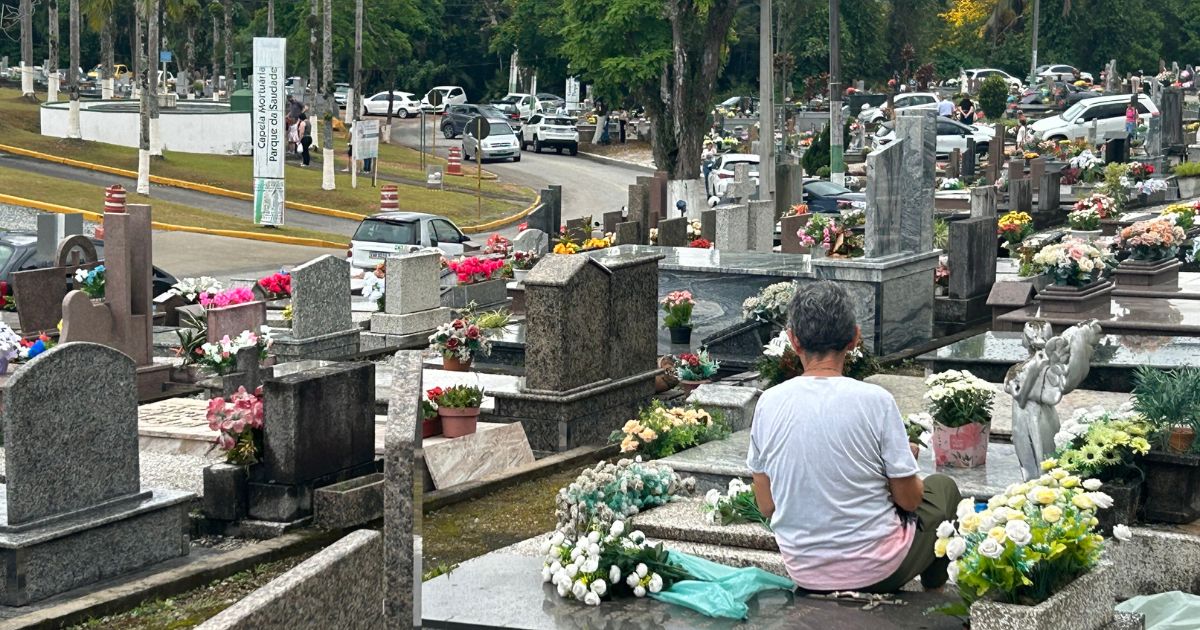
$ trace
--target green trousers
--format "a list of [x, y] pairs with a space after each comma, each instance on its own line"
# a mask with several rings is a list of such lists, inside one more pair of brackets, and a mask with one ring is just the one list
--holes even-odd
[[892, 575], [869, 587], [855, 590], [876, 593], [892, 593], [900, 591], [903, 586], [920, 575], [922, 586], [928, 589], [942, 587], [948, 581], [947, 568], [950, 561], [945, 557], [937, 558], [934, 553], [937, 527], [944, 521], [956, 519], [956, 508], [962, 497], [954, 480], [945, 475], [936, 474], [925, 477], [922, 502], [916, 511], [917, 519], [917, 530], [908, 553], [898, 568]]

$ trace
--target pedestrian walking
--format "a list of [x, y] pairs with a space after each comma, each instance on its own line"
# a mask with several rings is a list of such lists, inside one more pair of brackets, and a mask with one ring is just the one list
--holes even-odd
[[1130, 102], [1127, 106], [1125, 114], [1125, 129], [1129, 139], [1131, 142], [1135, 137], [1138, 117], [1136, 108], [1137, 94], [1133, 93], [1131, 96]]
[[967, 125], [971, 125], [975, 122], [976, 114], [973, 102], [969, 97], [964, 96], [960, 102], [958, 108], [958, 118], [960, 122]]
[[307, 167], [310, 165], [310, 147], [312, 143], [312, 139], [310, 125], [307, 114], [301, 113], [299, 119], [297, 133], [300, 139], [302, 166]]

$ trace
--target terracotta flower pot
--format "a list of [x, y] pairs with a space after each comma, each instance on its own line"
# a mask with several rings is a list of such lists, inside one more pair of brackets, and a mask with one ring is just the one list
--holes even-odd
[[435, 415], [434, 417], [427, 419], [423, 419], [422, 424], [422, 438], [428, 438], [442, 434], [443, 430], [442, 424], [442, 420], [440, 416]]
[[475, 433], [479, 414], [479, 408], [449, 408], [443, 407], [438, 410], [442, 425], [442, 434], [448, 438], [456, 438]]
[[443, 369], [447, 371], [462, 372], [466, 372], [470, 370], [472, 363], [472, 358], [465, 361], [460, 360], [457, 356], [449, 356], [443, 355]]
[[983, 424], [972, 422], [960, 427], [951, 428], [935, 422], [933, 426], [932, 445], [936, 465], [964, 468], [985, 466], [990, 432], [990, 423]]
[[693, 381], [689, 380], [680, 380], [679, 385], [680, 389], [686, 393], [689, 393], [697, 388], [700, 384], [710, 383], [711, 379], [705, 379], [703, 380], [697, 380]]
[[1173, 453], [1184, 453], [1189, 452], [1196, 437], [1196, 431], [1190, 427], [1173, 427], [1169, 435], [1168, 442], [1169, 451]]

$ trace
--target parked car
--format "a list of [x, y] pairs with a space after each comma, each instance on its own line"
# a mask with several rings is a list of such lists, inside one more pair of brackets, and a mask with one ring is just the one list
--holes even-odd
[[[897, 112], [912, 110], [936, 110], [939, 99], [936, 94], [928, 92], [897, 93], [893, 98], [893, 105]], [[869, 124], [876, 124], [889, 117], [886, 108], [886, 102], [876, 107], [868, 107], [860, 112], [857, 117], [860, 121]]]
[[[113, 78], [118, 79], [127, 79], [132, 77], [132, 73], [125, 64], [114, 64], [113, 69]], [[97, 64], [92, 70], [87, 73], [87, 77], [93, 79], [98, 79], [101, 75], [103, 64]]]
[[1071, 83], [1057, 80], [1049, 83], [1043, 82], [1026, 90], [1021, 97], [1020, 101], [1021, 105], [1036, 104], [1045, 105], [1052, 108], [1065, 109], [1082, 100], [1102, 96], [1102, 93], [1092, 90], [1079, 87]]
[[1023, 84], [1021, 80], [1000, 69], [989, 68], [964, 69], [960, 74], [959, 81], [959, 85], [964, 91], [970, 88], [971, 82], [977, 80], [981, 82], [991, 76], [1000, 76], [1012, 88], [1019, 90], [1023, 89]]
[[[468, 102], [464, 89], [459, 86], [436, 86], [424, 95], [421, 101], [421, 108], [426, 111], [430, 111], [438, 113], [444, 112], [446, 107], [453, 104], [460, 104]], [[442, 96], [441, 104], [434, 106], [430, 105], [430, 95], [434, 92], [440, 92]]]
[[352, 237], [350, 245], [350, 257], [352, 266], [363, 269], [373, 269], [391, 255], [404, 252], [413, 247], [437, 247], [447, 256], [462, 255], [470, 239], [449, 219], [438, 215], [410, 212], [386, 212], [372, 215], [363, 219]]
[[[40, 256], [37, 252], [37, 235], [36, 231], [15, 230], [17, 231], [0, 231], [0, 280], [11, 283], [11, 273], [53, 267], [56, 261], [51, 257]], [[178, 281], [173, 275], [157, 267], [153, 267], [152, 292], [156, 297], [169, 290]], [[99, 258], [103, 260], [104, 241], [93, 238], [91, 240]]]
[[521, 120], [528, 120], [533, 114], [538, 112], [540, 108], [536, 98], [532, 95], [523, 93], [510, 93], [493, 104], [498, 105], [502, 104], [515, 106], [519, 112]]
[[1052, 64], [1050, 65], [1041, 65], [1036, 68], [1036, 77], [1030, 81], [1050, 79], [1060, 81], [1070, 82], [1072, 83], [1077, 80], [1074, 75], [1078, 72], [1079, 78], [1089, 83], [1093, 83], [1093, 78], [1091, 74], [1086, 72], [1080, 72], [1073, 66], [1062, 64]]
[[448, 140], [461, 135], [468, 123], [480, 115], [489, 120], [497, 119], [508, 120], [507, 114], [490, 105], [468, 104], [456, 104], [448, 107], [445, 112], [445, 116], [441, 126], [442, 133]]
[[[335, 83], [334, 95], [334, 99], [337, 105], [344, 108], [347, 104], [348, 96], [351, 86], [346, 83]], [[386, 106], [384, 110], [386, 113]]]
[[862, 192], [855, 192], [845, 187], [823, 179], [815, 178], [806, 178], [802, 187], [804, 201], [808, 206], [810, 212], [831, 214], [840, 212], [839, 202], [849, 203], [852, 208], [866, 209], [866, 195]]
[[[406, 118], [419, 115], [422, 107], [414, 98], [413, 93], [394, 91], [392, 95], [392, 113], [400, 118]], [[363, 101], [363, 115], [388, 115], [389, 92], [384, 91], [371, 96]]]
[[519, 139], [504, 119], [498, 118], [487, 120], [490, 125], [488, 135], [481, 140], [476, 140], [474, 126], [467, 124], [463, 134], [462, 146], [464, 159], [469, 160], [507, 159], [511, 158], [514, 163], [521, 160]]
[[740, 164], [750, 164], [748, 177], [758, 186], [760, 156], [756, 154], [750, 154], [728, 153], [717, 156], [712, 163], [706, 179], [706, 191], [708, 196], [725, 197], [728, 186], [735, 179], [735, 165]]
[[573, 157], [578, 151], [579, 134], [572, 117], [538, 113], [530, 117], [521, 134], [521, 150], [531, 147], [538, 154], [544, 147], [555, 148], [560, 155], [565, 148]]
[[536, 94], [537, 99], [541, 105], [542, 111], [549, 112], [553, 112], [560, 107], [565, 107], [566, 103], [566, 99], [551, 93], [543, 93], [545, 92]]
[[500, 114], [507, 120], [509, 124], [518, 135], [522, 132], [523, 122], [519, 109], [515, 104], [509, 103], [493, 103], [489, 106], [502, 113]]
[[[940, 156], [948, 155], [955, 149], [966, 152], [968, 139], [974, 139], [976, 144], [976, 153], [980, 155], [986, 154], [990, 143], [994, 137], [995, 131], [993, 127], [983, 124], [967, 125], [946, 117], [937, 117], [936, 154]], [[884, 121], [876, 131], [875, 138], [876, 147], [883, 147], [895, 139], [894, 121]]]
[[[1093, 121], [1097, 122], [1097, 138], [1102, 139], [1106, 134], [1124, 131], [1126, 107], [1130, 101], [1130, 95], [1113, 95], [1091, 98], [1078, 102], [1060, 114], [1033, 122], [1030, 127], [1038, 138], [1049, 140], [1075, 139], [1087, 137]], [[1137, 104], [1139, 124], [1147, 124], [1150, 118], [1158, 116], [1159, 111], [1148, 94], [1139, 94]]]

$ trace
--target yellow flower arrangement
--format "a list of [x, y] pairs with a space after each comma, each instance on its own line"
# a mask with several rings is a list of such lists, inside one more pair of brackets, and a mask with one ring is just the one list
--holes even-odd
[[572, 242], [560, 242], [555, 245], [553, 249], [553, 253], [558, 254], [576, 254], [579, 250], [579, 246]]
[[703, 409], [695, 406], [668, 408], [659, 401], [654, 401], [649, 408], [643, 409], [637, 418], [627, 421], [622, 428], [612, 433], [609, 442], [619, 442], [622, 453], [638, 452], [649, 458], [661, 458], [678, 451], [728, 435], [729, 427], [720, 414], [711, 414]]
[[612, 246], [612, 242], [607, 236], [603, 238], [589, 238], [584, 241], [580, 250], [592, 250], [606, 248]]

